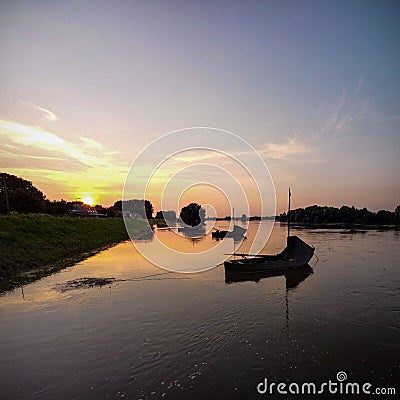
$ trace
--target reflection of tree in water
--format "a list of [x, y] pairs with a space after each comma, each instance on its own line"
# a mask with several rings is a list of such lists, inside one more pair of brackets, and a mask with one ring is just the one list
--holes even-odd
[[178, 232], [183, 234], [184, 237], [190, 239], [203, 239], [206, 235], [206, 229], [205, 225], [200, 227], [193, 227], [195, 228], [189, 227], [180, 227], [178, 228]]
[[194, 248], [195, 244], [203, 240], [204, 240], [205, 236], [197, 237], [193, 237], [185, 236], [185, 239], [189, 240], [193, 243], [192, 244]]

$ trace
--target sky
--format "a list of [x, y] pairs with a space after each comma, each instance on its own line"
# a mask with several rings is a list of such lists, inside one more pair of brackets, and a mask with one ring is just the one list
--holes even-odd
[[[314, 204], [335, 206], [352, 205], [373, 210], [386, 209], [393, 210], [400, 202], [399, 160], [400, 140], [400, 5], [398, 1], [108, 1], [1, 1], [0, 3], [0, 170], [30, 180], [51, 199], [76, 200], [88, 195], [106, 207], [123, 198], [122, 190], [131, 165], [142, 151], [153, 142], [170, 132], [191, 127], [213, 127], [234, 133], [254, 147], [269, 169], [276, 191], [277, 214], [286, 209], [288, 186], [292, 191], [292, 207], [297, 208]], [[226, 215], [230, 212], [226, 202], [210, 192], [217, 214]], [[194, 190], [192, 198], [185, 191], [185, 201], [195, 200], [201, 191], [205, 202], [208, 192], [205, 186], [202, 191]], [[157, 200], [153, 201], [156, 211], [163, 205]]]

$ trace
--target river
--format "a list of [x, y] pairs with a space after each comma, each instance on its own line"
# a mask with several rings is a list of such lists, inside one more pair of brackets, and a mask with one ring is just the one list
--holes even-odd
[[[325, 382], [335, 379], [340, 370], [347, 374], [347, 382], [371, 383], [372, 388], [395, 387], [400, 380], [400, 310], [399, 231], [370, 231], [352, 234], [331, 230], [293, 229], [292, 233], [316, 247], [316, 256], [311, 261], [312, 270], [294, 278], [282, 276], [265, 278], [257, 281], [226, 282], [223, 264], [198, 274], [183, 274], [165, 271], [151, 264], [137, 252], [131, 242], [122, 243], [60, 272], [0, 296], [0, 341], [1, 361], [0, 387], [2, 399], [187, 399], [217, 398], [221, 399], [260, 398], [256, 388], [266, 378], [271, 382]], [[156, 230], [155, 235], [166, 242], [179, 241], [179, 247], [190, 253], [216, 245], [210, 235], [201, 240], [183, 238], [168, 230]], [[83, 277], [114, 277], [116, 282], [99, 287], [63, 290], [65, 282]], [[286, 227], [276, 224], [265, 251], [277, 252], [285, 246]], [[250, 222], [248, 235], [252, 235], [259, 225], [267, 227], [271, 222]], [[233, 251], [234, 239], [224, 239], [224, 251]], [[246, 251], [249, 242], [245, 241], [240, 249]], [[152, 247], [150, 240], [141, 245]]]

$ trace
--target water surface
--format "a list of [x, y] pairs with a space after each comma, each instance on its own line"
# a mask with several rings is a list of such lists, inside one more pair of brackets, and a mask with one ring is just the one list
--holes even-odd
[[[400, 279], [398, 259], [399, 233], [370, 231], [364, 234], [341, 234], [336, 231], [322, 230], [293, 229], [293, 233], [315, 247], [319, 261], [312, 259], [313, 274], [306, 273], [294, 277], [277, 276], [257, 280], [227, 283], [222, 265], [205, 272], [196, 274], [171, 273], [154, 266], [137, 253], [131, 242], [122, 243], [58, 273], [0, 296], [0, 347], [2, 363], [0, 386], [3, 399], [98, 399], [111, 398], [148, 399], [259, 398], [255, 386], [265, 378], [275, 382], [327, 381], [335, 378], [338, 371], [346, 371], [349, 382], [369, 382], [375, 387], [394, 387], [400, 378]], [[216, 245], [209, 235], [201, 240], [176, 238], [176, 233], [166, 230], [160, 230], [155, 233], [166, 242], [177, 242], [176, 246], [190, 252]], [[61, 291], [57, 285], [82, 277], [114, 277], [119, 281], [102, 287]], [[284, 247], [286, 228], [277, 224], [265, 251], [276, 253]], [[249, 232], [250, 239], [242, 244], [240, 250], [246, 251], [259, 222], [251, 222]], [[234, 240], [229, 239], [223, 244], [230, 253], [234, 248]], [[146, 243], [151, 249], [152, 241]]]

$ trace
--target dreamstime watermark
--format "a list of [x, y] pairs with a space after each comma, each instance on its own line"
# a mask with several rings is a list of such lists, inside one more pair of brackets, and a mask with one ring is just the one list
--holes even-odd
[[329, 380], [320, 384], [317, 384], [313, 382], [307, 382], [299, 383], [295, 382], [287, 383], [281, 382], [277, 383], [273, 382], [269, 383], [267, 378], [258, 384], [256, 388], [258, 393], [264, 395], [280, 394], [285, 395], [290, 394], [309, 395], [332, 394], [345, 395], [352, 394], [361, 395], [359, 394], [374, 395], [396, 395], [396, 389], [392, 387], [384, 388], [373, 388], [372, 384], [367, 382], [363, 383], [351, 382], [347, 382], [347, 374], [343, 371], [339, 371], [336, 376], [336, 381]]
[[[171, 132], [157, 139], [144, 148], [132, 163], [124, 185], [122, 209], [126, 228], [135, 247], [150, 262], [169, 271], [189, 273], [200, 272], [214, 267], [226, 260], [232, 250], [224, 240], [216, 243], [210, 248], [196, 253], [184, 251], [185, 246], [170, 246], [155, 235], [150, 247], [138, 239], [135, 229], [129, 220], [132, 214], [129, 207], [131, 199], [148, 199], [163, 211], [176, 210], [178, 214], [187, 199], [192, 199], [206, 208], [208, 217], [217, 217], [217, 210], [221, 208], [221, 202], [224, 202], [227, 215], [233, 215], [233, 209], [247, 215], [276, 216], [276, 202], [275, 187], [269, 169], [260, 155], [249, 143], [237, 135], [224, 130], [206, 127], [197, 127]], [[258, 254], [268, 241], [272, 228], [272, 223], [258, 228], [248, 253]], [[206, 234], [213, 228], [209, 223], [198, 228]], [[176, 235], [181, 235], [193, 228], [185, 226], [182, 233], [175, 229]], [[233, 229], [236, 222], [231, 219], [229, 229]], [[186, 240], [179, 237], [175, 240]]]

